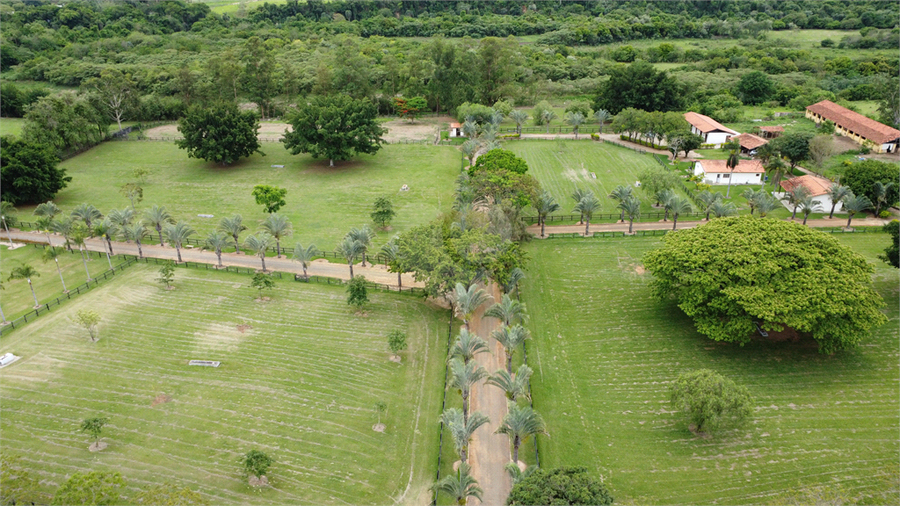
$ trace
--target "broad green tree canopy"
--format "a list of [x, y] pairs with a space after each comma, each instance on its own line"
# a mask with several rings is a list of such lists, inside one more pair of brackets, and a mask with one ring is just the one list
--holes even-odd
[[563, 467], [551, 470], [540, 468], [514, 485], [506, 501], [506, 505], [607, 505], [613, 503], [613, 497], [603, 483], [595, 479], [588, 474], [587, 468], [581, 467]]
[[311, 97], [307, 103], [301, 104], [291, 119], [292, 131], [285, 131], [283, 142], [291, 154], [308, 153], [314, 158], [328, 158], [332, 166], [334, 160], [345, 160], [358, 153], [375, 154], [381, 147], [383, 130], [377, 123], [377, 110], [374, 104], [365, 99], [355, 100], [344, 94], [324, 97]]
[[714, 220], [700, 227], [667, 235], [661, 248], [648, 252], [644, 258], [645, 267], [656, 276], [651, 288], [660, 299], [673, 298], [685, 313], [693, 318], [698, 331], [717, 341], [747, 343], [756, 331], [754, 321], [767, 331], [782, 331], [786, 327], [812, 337], [818, 342], [820, 352], [827, 353], [854, 347], [875, 327], [887, 321], [879, 309], [885, 303], [871, 286], [872, 265], [830, 235], [793, 223], [744, 216]]
[[890, 204], [896, 203], [898, 199], [898, 186], [900, 186], [900, 167], [895, 163], [891, 163], [875, 160], [867, 160], [860, 162], [854, 163], [844, 169], [844, 174], [840, 182], [851, 189], [855, 195], [866, 195], [872, 202], [876, 202], [874, 187], [875, 182], [894, 183], [888, 190], [885, 201]]
[[66, 170], [58, 167], [59, 159], [51, 146], [18, 140], [12, 137], [3, 137], [0, 141], [0, 183], [3, 189], [3, 200], [15, 204], [31, 204], [52, 200], [60, 190], [66, 187], [72, 178], [66, 175]]
[[179, 121], [178, 128], [184, 138], [176, 143], [179, 148], [187, 150], [190, 157], [223, 164], [229, 164], [260, 151], [260, 146], [257, 136], [259, 121], [255, 113], [251, 111], [240, 111], [236, 104], [222, 104], [192, 108], [185, 117]]

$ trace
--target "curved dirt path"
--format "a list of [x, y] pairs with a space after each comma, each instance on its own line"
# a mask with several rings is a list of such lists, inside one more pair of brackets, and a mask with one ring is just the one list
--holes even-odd
[[[476, 431], [470, 444], [468, 461], [472, 468], [472, 474], [483, 490], [482, 504], [490, 506], [500, 506], [504, 504], [512, 486], [511, 480], [504, 466], [511, 461], [510, 442], [506, 435], [493, 433], [501, 423], [507, 412], [507, 399], [502, 389], [482, 383], [474, 385], [471, 397], [471, 411], [479, 411], [490, 417], [490, 422], [482, 426]], [[482, 353], [477, 355], [474, 360], [491, 374], [505, 367], [504, 348], [489, 335], [501, 323], [497, 319], [483, 316], [484, 311], [492, 304], [484, 304], [476, 313], [470, 322], [470, 329], [488, 342], [491, 353]], [[493, 283], [487, 289], [496, 302], [501, 298], [499, 287]], [[477, 500], [470, 498], [467, 504], [472, 505], [476, 504]]]
[[[372, 265], [370, 261], [366, 267], [354, 263], [354, 274], [363, 276], [370, 281], [393, 287], [397, 287], [397, 274], [388, 272], [383, 265]], [[308, 275], [350, 280], [349, 265], [334, 263], [321, 259], [313, 262], [307, 269]], [[254, 255], [227, 253], [222, 253], [222, 265], [257, 269], [261, 269], [261, 259]], [[293, 261], [283, 254], [280, 259], [275, 257], [266, 257], [266, 266], [268, 270], [298, 274], [302, 275], [303, 271], [299, 263]], [[184, 261], [214, 265], [218, 264], [217, 258], [214, 252], [193, 248], [182, 248], [181, 255]], [[147, 257], [171, 260], [178, 260], [175, 248], [156, 245], [142, 245], [143, 256]], [[47, 235], [39, 232], [27, 232], [11, 230], [12, 241], [47, 244]], [[137, 256], [139, 252], [135, 243], [114, 242], [112, 244], [114, 253]], [[107, 252], [105, 241], [95, 238], [84, 240], [88, 251]], [[411, 274], [406, 273], [402, 275], [402, 287], [423, 287], [423, 283], [416, 282]], [[51, 242], [53, 246], [64, 246], [65, 241], [62, 236], [50, 234]], [[4, 231], [1, 238], [6, 240], [7, 235]]]

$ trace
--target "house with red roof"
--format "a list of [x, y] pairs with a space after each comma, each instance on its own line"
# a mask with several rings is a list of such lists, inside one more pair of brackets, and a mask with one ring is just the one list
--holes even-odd
[[464, 134], [462, 132], [462, 123], [450, 123], [449, 132], [449, 137], [452, 138], [460, 137], [464, 137]]
[[687, 121], [691, 126], [691, 132], [702, 137], [704, 144], [713, 144], [717, 148], [728, 141], [731, 136], [739, 135], [739, 132], [733, 130], [728, 128], [709, 117], [695, 112], [688, 112], [683, 115]]
[[[815, 212], [831, 212], [832, 202], [829, 192], [833, 182], [827, 179], [811, 175], [805, 175], [783, 180], [779, 183], [784, 192], [780, 196], [781, 199], [786, 198], [788, 193], [801, 186], [805, 187], [811, 196], [820, 203], [812, 210]], [[842, 211], [842, 202], [838, 201], [835, 207], [836, 212]]]
[[729, 140], [738, 142], [740, 146], [740, 150], [741, 154], [754, 155], [758, 148], [768, 143], [768, 141], [758, 136], [748, 133], [744, 133], [737, 136], [732, 136]]
[[900, 141], [900, 130], [888, 126], [827, 100], [806, 107], [806, 117], [819, 124], [826, 120], [835, 123], [835, 133], [849, 137], [861, 145], [869, 145], [872, 151], [880, 153], [892, 153], [897, 152]]
[[755, 160], [740, 160], [734, 169], [728, 168], [726, 160], [700, 160], [695, 163], [694, 168], [694, 175], [703, 177], [703, 182], [707, 184], [716, 185], [726, 185], [730, 183], [733, 185], [762, 184], [762, 178], [764, 171], [761, 161]]

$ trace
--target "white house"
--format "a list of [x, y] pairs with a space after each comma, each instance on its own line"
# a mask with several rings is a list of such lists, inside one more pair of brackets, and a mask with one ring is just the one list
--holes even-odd
[[[799, 186], [806, 187], [810, 196], [814, 197], [819, 203], [812, 211], [827, 213], [831, 211], [832, 201], [828, 193], [833, 183], [829, 180], [811, 175], [806, 175], [780, 181], [780, 185], [785, 192], [775, 196], [783, 200], [786, 198], [786, 193], [792, 191]], [[842, 209], [842, 202], [838, 201], [834, 211], [839, 213]], [[788, 209], [792, 209], [791, 205]]]
[[450, 138], [460, 137], [464, 137], [464, 134], [462, 132], [462, 124], [458, 123], [450, 123], [449, 134]]
[[762, 177], [764, 169], [760, 161], [756, 160], [740, 160], [734, 169], [728, 168], [726, 160], [700, 160], [695, 163], [694, 170], [694, 175], [697, 176], [703, 175], [703, 183], [714, 185], [726, 185], [730, 183], [733, 185], [745, 185], [750, 184], [757, 185], [762, 184]]
[[702, 137], [704, 144], [713, 144], [718, 149], [722, 144], [728, 141], [730, 137], [738, 135], [740, 133], [724, 126], [707, 116], [693, 112], [684, 113], [685, 120], [691, 125], [691, 132]]
[[834, 123], [835, 133], [849, 137], [862, 146], [870, 143], [872, 151], [879, 153], [892, 153], [897, 152], [900, 145], [900, 130], [885, 125], [827, 100], [806, 107], [806, 117], [819, 124], [827, 120]]

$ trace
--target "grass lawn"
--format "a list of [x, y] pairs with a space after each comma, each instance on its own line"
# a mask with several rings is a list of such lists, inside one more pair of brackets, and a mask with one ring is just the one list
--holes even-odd
[[[522, 294], [531, 314], [529, 326], [535, 339], [528, 343], [529, 364], [536, 370], [532, 382], [535, 406], [547, 422], [551, 438], [539, 438], [541, 466], [584, 465], [606, 479], [618, 503], [655, 504], [748, 504], [769, 502], [789, 489], [824, 486], [832, 493], [854, 497], [873, 493], [872, 505], [894, 502], [900, 453], [897, 377], [900, 372], [898, 336], [898, 272], [876, 258], [890, 240], [885, 233], [836, 236], [876, 265], [875, 288], [884, 296], [889, 323], [880, 328], [857, 349], [828, 357], [819, 354], [814, 346], [755, 342], [743, 347], [716, 343], [695, 332], [693, 324], [673, 303], [662, 303], [650, 298], [650, 276], [640, 268], [642, 254], [660, 244], [653, 238], [535, 241], [529, 247], [533, 262]], [[755, 401], [754, 420], [746, 431], [711, 439], [695, 437], [668, 403], [668, 385], [680, 372], [709, 367], [748, 387]], [[893, 478], [893, 484], [884, 480], [885, 472]], [[880, 495], [889, 486], [893, 495]]]
[[[174, 291], [165, 291], [156, 281], [157, 269], [153, 264], [132, 266], [120, 276], [3, 338], [0, 353], [12, 352], [23, 358], [0, 371], [0, 393], [3, 405], [0, 440], [5, 455], [17, 454], [49, 493], [75, 471], [120, 471], [128, 484], [127, 497], [147, 486], [166, 482], [200, 491], [211, 504], [424, 504], [429, 502], [435, 471], [446, 340], [447, 310], [436, 310], [413, 297], [374, 292], [364, 315], [353, 313], [342, 287], [279, 281], [268, 302], [257, 302], [248, 276], [177, 268]], [[261, 449], [275, 460], [268, 474], [271, 488], [253, 490], [242, 476], [238, 459], [251, 449]], [[109, 447], [101, 453], [88, 452], [89, 437], [77, 430], [81, 421], [96, 415], [110, 418], [102, 434]], [[100, 340], [94, 343], [69, 321], [83, 307], [101, 312]], [[406, 331], [409, 345], [401, 365], [388, 360], [386, 334], [394, 328]], [[386, 402], [385, 433], [375, 432], [377, 401]], [[188, 367], [189, 359], [221, 360], [220, 368]]]
[[[288, 216], [293, 225], [294, 235], [281, 243], [292, 247], [298, 240], [305, 245], [312, 242], [324, 250], [332, 250], [350, 228], [372, 223], [370, 216], [375, 198], [382, 196], [390, 198], [397, 213], [390, 231], [379, 231], [374, 242], [377, 248], [395, 234], [431, 220], [451, 203], [460, 165], [460, 153], [453, 148], [418, 145], [387, 145], [376, 156], [362, 155], [351, 161], [337, 163], [330, 169], [327, 161], [315, 160], [305, 155], [293, 156], [279, 143], [263, 142], [264, 156], [257, 154], [227, 167], [190, 158], [171, 142], [149, 142], [108, 142], [62, 163], [74, 180], [57, 197], [56, 202], [66, 213], [82, 202], [92, 203], [105, 214], [114, 208], [125, 208], [130, 202], [118, 192], [122, 185], [134, 181], [132, 171], [140, 166], [151, 171], [144, 184], [144, 201], [137, 208], [149, 208], [152, 204], [164, 205], [176, 219], [186, 221], [200, 233], [196, 237], [202, 238], [216, 227], [222, 217], [240, 213], [250, 229], [242, 238], [255, 231], [266, 215], [251, 194], [254, 184], [269, 184], [287, 189], [286, 206], [279, 212]], [[27, 220], [34, 208], [20, 208], [20, 219]], [[212, 214], [215, 218], [201, 218], [198, 214]], [[403, 184], [409, 185], [409, 191], [399, 191]]]
[[[13, 268], [27, 264], [34, 268], [40, 275], [32, 278], [33, 288], [39, 302], [44, 304], [60, 296], [63, 292], [60, 276], [53, 261], [43, 262], [42, 257], [44, 249], [30, 246], [21, 247], [10, 251], [5, 241], [0, 247], [0, 275], [3, 283], [2, 308], [7, 319], [12, 320], [30, 311], [35, 303], [26, 280], [7, 280]], [[62, 251], [58, 257], [60, 269], [68, 289], [72, 290], [87, 281], [87, 273], [81, 256], [76, 249], [74, 252]], [[87, 267], [93, 278], [109, 269], [109, 265], [105, 257], [98, 257], [97, 253], [89, 253]], [[118, 265], [123, 260], [112, 258], [113, 265]]]
[[0, 118], [0, 136], [20, 136], [24, 125], [24, 118], [4, 118]]
[[[602, 207], [598, 213], [617, 213], [616, 201], [606, 197], [617, 185], [634, 185], [640, 173], [649, 168], [662, 168], [650, 155], [642, 155], [623, 147], [603, 143], [584, 141], [565, 141], [565, 151], [560, 152], [556, 141], [517, 141], [508, 143], [504, 147], [527, 161], [530, 173], [540, 182], [541, 186], [555, 197], [561, 208], [556, 214], [571, 214], [575, 203], [570, 196], [576, 187], [592, 190], [599, 197]], [[642, 213], [659, 212], [652, 204], [651, 196], [637, 188], [635, 194], [642, 200]], [[596, 173], [597, 179], [591, 177], [590, 172]], [[677, 189], [678, 194], [683, 195], [681, 190]]]

